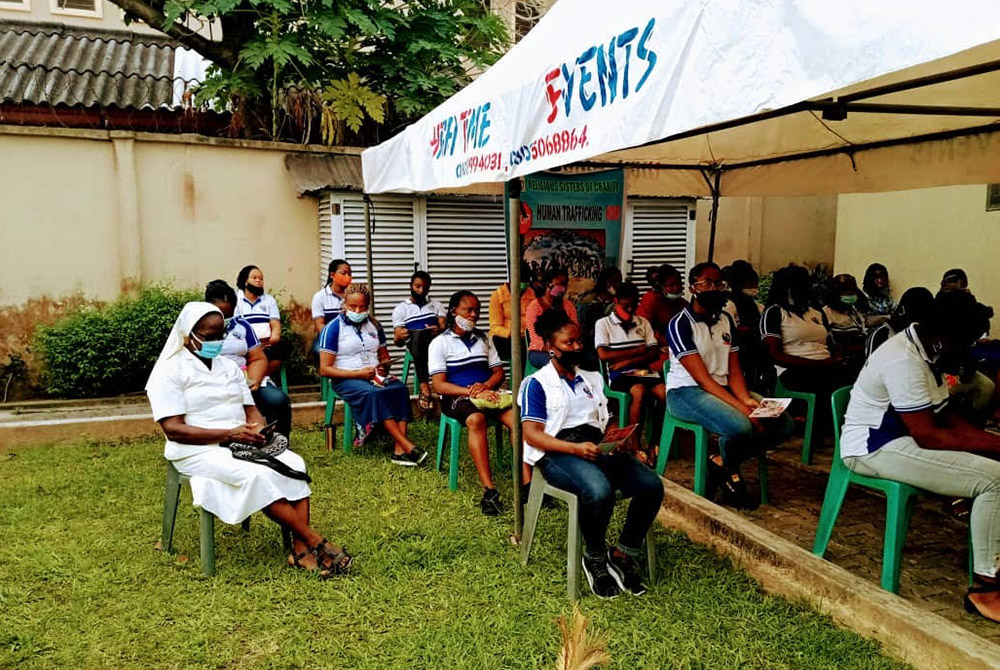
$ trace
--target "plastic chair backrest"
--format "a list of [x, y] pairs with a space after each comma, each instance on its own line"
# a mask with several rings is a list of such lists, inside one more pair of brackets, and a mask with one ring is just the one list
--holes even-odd
[[602, 377], [604, 379], [605, 385], [608, 385], [608, 367], [607, 362], [603, 360], [599, 360], [599, 366]]
[[669, 357], [663, 361], [663, 377], [665, 381], [670, 369], [670, 361]]
[[831, 398], [835, 451], [834, 455], [835, 461], [840, 460], [840, 435], [846, 412], [849, 403], [852, 386], [845, 386], [833, 392]]

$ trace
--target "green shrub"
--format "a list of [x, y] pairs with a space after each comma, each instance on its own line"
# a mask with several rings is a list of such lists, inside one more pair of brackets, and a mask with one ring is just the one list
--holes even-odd
[[53, 396], [78, 398], [109, 396], [141, 391], [175, 320], [186, 302], [200, 299], [202, 295], [193, 291], [178, 291], [159, 286], [142, 289], [138, 294], [125, 296], [109, 305], [98, 308], [90, 307], [71, 314], [53, 325], [39, 328], [36, 332], [35, 341], [44, 362], [43, 381], [46, 391]]

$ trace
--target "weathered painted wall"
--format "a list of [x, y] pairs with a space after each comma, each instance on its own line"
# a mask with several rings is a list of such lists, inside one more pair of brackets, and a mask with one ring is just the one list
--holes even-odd
[[[1000, 211], [986, 211], [986, 185], [944, 187], [874, 194], [840, 195], [837, 218], [835, 271], [855, 274], [860, 280], [868, 264], [877, 261], [887, 265], [894, 294], [897, 298], [909, 286], [924, 286], [936, 292], [943, 272], [954, 267], [964, 268], [970, 277], [970, 287], [981, 302], [1000, 308], [1000, 264], [997, 260], [997, 250], [1000, 246]], [[994, 328], [1000, 324], [994, 319]]]

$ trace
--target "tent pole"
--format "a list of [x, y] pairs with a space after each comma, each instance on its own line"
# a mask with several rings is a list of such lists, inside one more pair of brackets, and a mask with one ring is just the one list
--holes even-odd
[[508, 273], [510, 288], [510, 301], [511, 327], [510, 331], [511, 351], [511, 389], [513, 393], [515, 416], [512, 433], [513, 451], [512, 470], [514, 497], [514, 517], [515, 523], [513, 539], [516, 543], [520, 542], [523, 523], [523, 510], [521, 502], [526, 493], [521, 487], [522, 455], [523, 448], [520, 415], [521, 409], [518, 405], [518, 392], [523, 375], [524, 363], [523, 337], [521, 335], [521, 314], [520, 307], [521, 297], [520, 278], [521, 260], [520, 229], [520, 207], [521, 185], [520, 179], [516, 178], [507, 182], [508, 240]]
[[371, 232], [370, 204], [371, 200], [368, 194], [363, 194], [363, 216], [365, 233], [366, 273], [368, 286], [370, 294], [370, 301], [369, 310], [374, 313], [375, 307], [375, 291], [373, 271], [373, 260]]
[[711, 190], [712, 206], [710, 216], [710, 233], [707, 262], [713, 262], [714, 258], [714, 249], [716, 236], [720, 191], [721, 169], [715, 169], [713, 177], [709, 184]]

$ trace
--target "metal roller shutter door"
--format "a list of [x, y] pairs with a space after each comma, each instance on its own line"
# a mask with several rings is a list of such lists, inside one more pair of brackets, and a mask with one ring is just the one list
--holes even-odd
[[432, 295], [446, 306], [451, 294], [459, 290], [472, 290], [481, 301], [480, 323], [485, 327], [488, 322], [488, 306], [490, 294], [507, 278], [503, 199], [460, 197], [456, 198], [427, 198], [426, 203], [426, 231], [427, 269], [433, 278]]
[[695, 244], [689, 233], [689, 214], [694, 204], [688, 200], [647, 198], [629, 198], [628, 203], [628, 214], [631, 224], [631, 262], [628, 270], [632, 280], [639, 284], [641, 289], [645, 290], [645, 274], [648, 267], [668, 263], [672, 264], [686, 276], [691, 256], [689, 245]]

